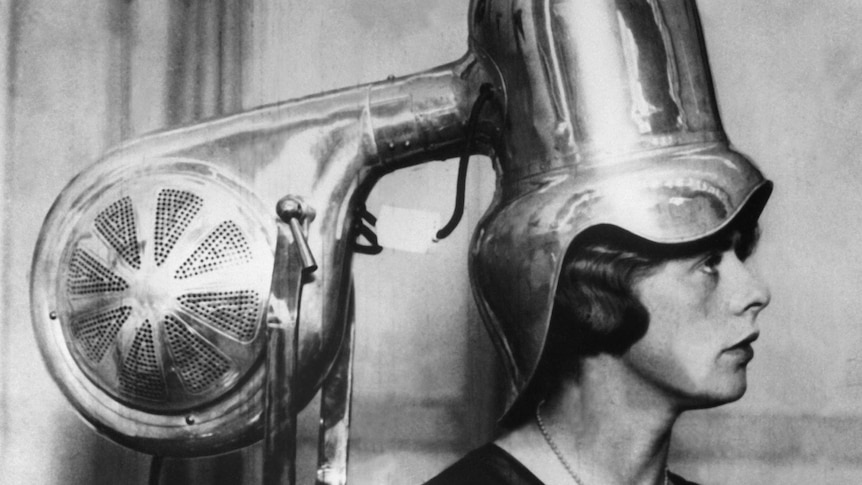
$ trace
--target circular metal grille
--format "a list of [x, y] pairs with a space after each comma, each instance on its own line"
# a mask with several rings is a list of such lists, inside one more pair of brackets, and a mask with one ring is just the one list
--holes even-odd
[[59, 318], [70, 353], [86, 376], [105, 392], [131, 407], [150, 411], [182, 413], [220, 399], [259, 364], [264, 339], [261, 329], [266, 308], [272, 259], [271, 247], [248, 196], [221, 180], [195, 171], [156, 172], [117, 181], [80, 205], [79, 217], [69, 232], [60, 258], [56, 297]]

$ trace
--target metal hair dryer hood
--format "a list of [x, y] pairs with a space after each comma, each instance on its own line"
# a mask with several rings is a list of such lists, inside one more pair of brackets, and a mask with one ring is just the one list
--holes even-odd
[[[609, 222], [631, 230], [662, 228], [657, 214], [678, 214], [700, 229], [678, 226], [678, 234], [644, 233], [666, 243], [700, 237], [729, 220], [767, 182], [746, 158], [730, 150], [718, 116], [694, 1], [687, 0], [471, 0], [469, 52], [456, 62], [403, 78], [311, 96], [132, 140], [75, 178], [60, 194], [46, 220], [34, 255], [31, 292], [33, 324], [46, 364], [68, 398], [90, 424], [120, 443], [152, 454], [188, 456], [225, 452], [261, 438], [263, 423], [265, 333], [299, 317], [296, 358], [294, 384], [269, 389], [286, 393], [292, 408], [304, 408], [327, 376], [349, 331], [351, 241], [356, 214], [377, 179], [386, 173], [410, 165], [457, 156], [464, 146], [470, 112], [483, 84], [492, 85], [495, 99], [479, 116], [472, 152], [497, 155], [497, 193], [471, 247], [471, 277], [482, 314], [512, 377], [515, 394], [527, 383], [543, 346], [559, 261], [572, 238], [589, 225]], [[287, 194], [315, 212], [315, 221], [292, 222], [292, 233], [275, 216], [274, 207]], [[320, 269], [304, 276], [286, 248], [301, 245], [304, 239]], [[656, 209], [636, 214], [613, 202], [640, 195]]]

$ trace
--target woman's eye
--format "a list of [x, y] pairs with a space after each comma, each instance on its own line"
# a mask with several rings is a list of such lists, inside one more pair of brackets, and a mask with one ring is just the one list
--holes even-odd
[[717, 253], [708, 256], [702, 263], [702, 270], [709, 274], [716, 274], [718, 271], [718, 267], [722, 261], [722, 254]]

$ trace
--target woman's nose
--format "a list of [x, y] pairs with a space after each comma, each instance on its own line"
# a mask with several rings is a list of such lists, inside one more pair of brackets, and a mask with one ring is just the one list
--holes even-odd
[[734, 293], [734, 310], [741, 314], [746, 312], [753, 311], [755, 316], [771, 302], [771, 294], [767, 285], [755, 270], [750, 263], [741, 261], [733, 257], [735, 270], [733, 281], [736, 287]]

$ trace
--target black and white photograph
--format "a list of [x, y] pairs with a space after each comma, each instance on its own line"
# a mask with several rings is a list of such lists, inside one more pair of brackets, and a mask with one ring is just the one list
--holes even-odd
[[0, 483], [45, 485], [854, 485], [862, 482], [862, 5], [848, 0], [0, 0]]

